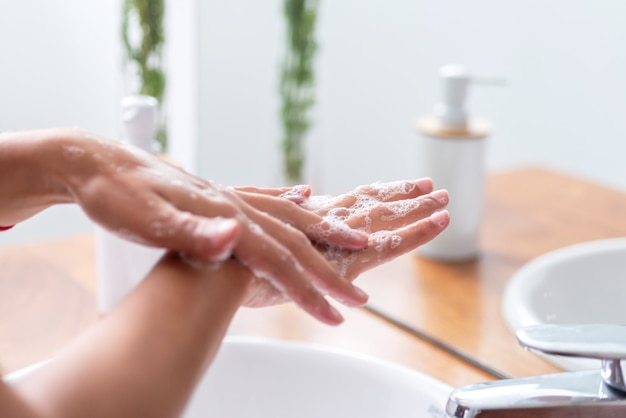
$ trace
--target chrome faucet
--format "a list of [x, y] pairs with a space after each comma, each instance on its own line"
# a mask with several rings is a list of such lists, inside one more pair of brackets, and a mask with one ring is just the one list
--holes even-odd
[[593, 358], [601, 360], [601, 369], [560, 373], [515, 379], [508, 379], [466, 386], [452, 391], [445, 410], [451, 418], [580, 418], [585, 417], [602, 418], [626, 418], [626, 385], [620, 359], [626, 360], [626, 325], [589, 324], [581, 325], [561, 325], [545, 324], [521, 329], [516, 334], [518, 342], [525, 348], [534, 352], [563, 356]]

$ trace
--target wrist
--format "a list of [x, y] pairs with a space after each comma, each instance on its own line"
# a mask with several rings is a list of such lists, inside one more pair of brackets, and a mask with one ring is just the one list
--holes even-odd
[[55, 128], [41, 131], [41, 158], [47, 174], [51, 179], [51, 188], [55, 194], [56, 203], [72, 203], [76, 201], [73, 191], [74, 185], [77, 181], [85, 181], [97, 165], [94, 156], [97, 152], [93, 147], [93, 141], [89, 140], [86, 132], [78, 128]]
[[[41, 130], [24, 132], [9, 132], [0, 134], [0, 224], [7, 225], [17, 223], [54, 204], [73, 202], [73, 198], [63, 179], [60, 175], [59, 162], [62, 152], [61, 146], [63, 130]], [[71, 167], [66, 163], [66, 170]]]

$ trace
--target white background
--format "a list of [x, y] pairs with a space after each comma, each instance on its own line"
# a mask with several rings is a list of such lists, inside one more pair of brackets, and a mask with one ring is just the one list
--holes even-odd
[[[438, 96], [437, 68], [451, 62], [464, 64], [476, 73], [502, 76], [509, 80], [507, 87], [477, 87], [471, 91], [470, 112], [490, 119], [496, 128], [488, 144], [487, 166], [490, 172], [532, 165], [548, 166], [626, 191], [626, 79], [626, 3], [619, 0], [592, 1], [486, 0], [395, 1], [345, 0], [321, 2], [318, 38], [321, 45], [317, 62], [318, 88], [315, 127], [309, 139], [312, 159], [308, 176], [320, 192], [337, 193], [371, 181], [415, 177], [420, 171], [416, 165], [419, 142], [414, 130], [415, 117], [429, 113]], [[279, 103], [276, 85], [284, 33], [280, 0], [169, 0], [170, 34], [168, 57], [172, 93], [169, 102], [175, 157], [202, 175], [227, 184], [276, 185], [278, 178]], [[0, 131], [76, 125], [113, 137], [117, 136], [117, 104], [122, 92], [120, 79], [119, 2], [95, 0], [0, 0]], [[90, 226], [77, 209], [60, 208], [20, 225], [19, 229], [0, 235], [0, 245], [87, 230]]]

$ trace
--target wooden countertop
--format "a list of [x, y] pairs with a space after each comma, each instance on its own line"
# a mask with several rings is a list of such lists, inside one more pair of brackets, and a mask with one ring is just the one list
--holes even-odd
[[[534, 168], [494, 174], [488, 177], [480, 258], [474, 261], [452, 264], [433, 261], [409, 254], [363, 275], [358, 282], [371, 294], [370, 305], [408, 327], [416, 329], [449, 344], [510, 376], [522, 376], [555, 372], [557, 368], [518, 347], [512, 334], [505, 326], [501, 316], [501, 298], [504, 287], [514, 271], [527, 261], [550, 250], [579, 242], [626, 235], [626, 222], [619, 222], [626, 214], [626, 194], [583, 180], [543, 169]], [[50, 357], [73, 337], [97, 320], [95, 297], [96, 285], [94, 239], [88, 234], [60, 240], [5, 248], [0, 248], [0, 370], [7, 372]], [[241, 309], [228, 332], [232, 335], [249, 335], [319, 343], [374, 356], [407, 366], [455, 386], [493, 379], [490, 375], [443, 351], [364, 309], [339, 308], [347, 319], [341, 327], [329, 327], [315, 321], [290, 304], [267, 309]]]

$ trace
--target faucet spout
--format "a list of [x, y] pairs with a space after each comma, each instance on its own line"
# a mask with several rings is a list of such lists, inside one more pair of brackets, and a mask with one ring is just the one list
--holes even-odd
[[614, 418], [626, 417], [626, 398], [620, 393], [605, 385], [598, 369], [589, 371], [560, 373], [527, 378], [513, 379], [482, 383], [468, 386], [453, 391], [445, 408], [450, 417], [459, 418], [571, 418], [579, 417]]
[[476, 384], [457, 389], [450, 395], [446, 408], [448, 415], [454, 418], [574, 418], [580, 417], [609, 418], [626, 417], [626, 384], [621, 362], [626, 359], [626, 325], [604, 324], [545, 324], [518, 330], [516, 334], [519, 343], [530, 351], [555, 355], [601, 359], [602, 367], [595, 370], [560, 373], [516, 379], [512, 379]]

